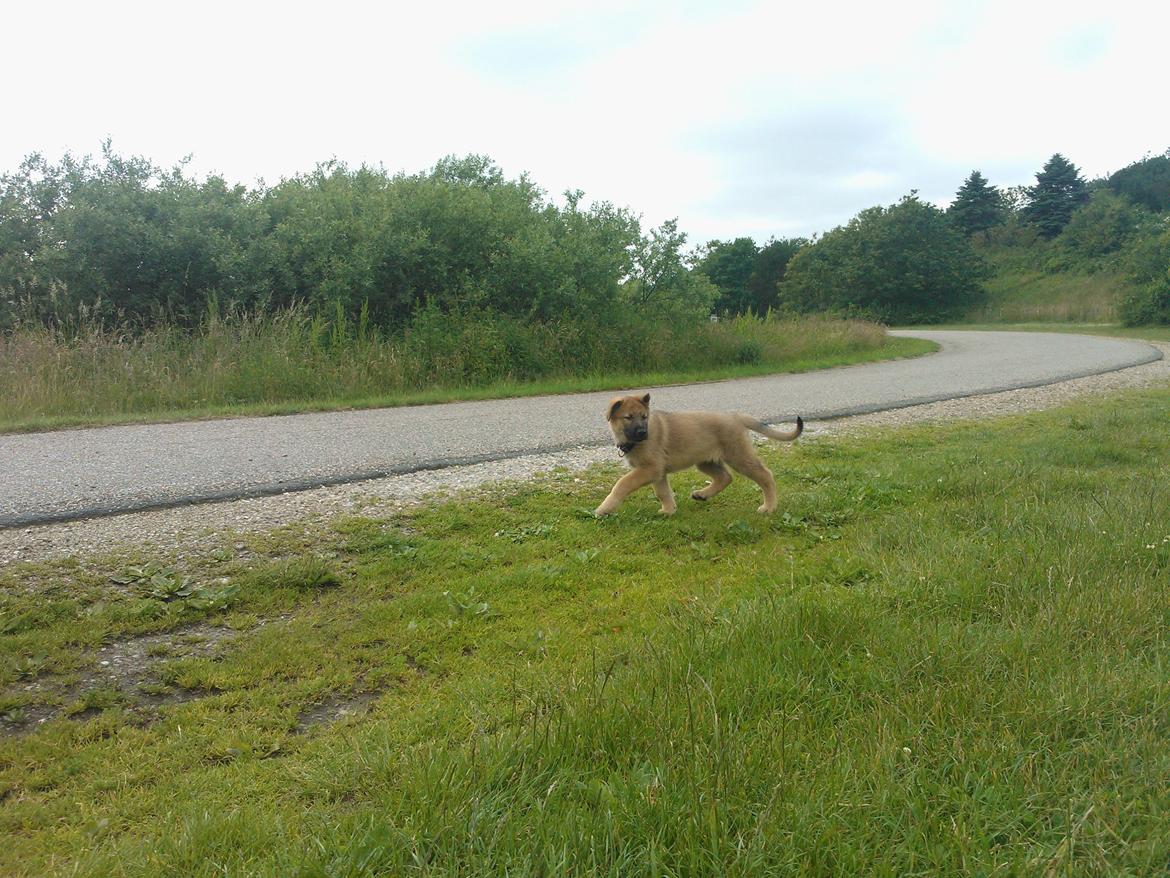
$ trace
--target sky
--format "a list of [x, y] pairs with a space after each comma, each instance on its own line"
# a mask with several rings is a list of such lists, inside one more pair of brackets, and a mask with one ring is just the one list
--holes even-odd
[[488, 154], [510, 178], [525, 172], [555, 200], [567, 189], [633, 209], [649, 227], [675, 217], [694, 245], [715, 239], [809, 236], [843, 224], [865, 207], [893, 203], [910, 192], [944, 207], [973, 169], [1000, 187], [1031, 184], [1046, 159], [1060, 151], [1090, 179], [1170, 148], [1166, 35], [1170, 30], [1170, 4], [1128, 0], [1105, 2], [885, 2], [649, 2], [496, 0], [490, 3], [219, 2], [39, 2], [6, 7], [0, 66], [4, 110], [0, 136], [0, 172], [14, 171], [25, 155], [96, 154], [107, 137], [118, 153], [143, 155], [166, 167], [190, 156], [189, 170], [249, 185], [274, 184], [329, 159], [415, 173], [447, 155]]

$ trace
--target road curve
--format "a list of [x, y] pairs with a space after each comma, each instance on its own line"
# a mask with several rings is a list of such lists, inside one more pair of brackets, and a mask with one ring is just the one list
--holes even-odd
[[[0, 528], [117, 514], [141, 509], [284, 492], [414, 471], [610, 442], [602, 413], [611, 391], [386, 409], [97, 428], [0, 436]], [[811, 421], [1061, 381], [1147, 363], [1162, 357], [1158, 349], [1137, 341], [1072, 334], [909, 330], [896, 333], [934, 340], [942, 346], [940, 352], [922, 357], [795, 374], [652, 388], [653, 405], [669, 409], [741, 410], [775, 423], [791, 421], [798, 412]]]

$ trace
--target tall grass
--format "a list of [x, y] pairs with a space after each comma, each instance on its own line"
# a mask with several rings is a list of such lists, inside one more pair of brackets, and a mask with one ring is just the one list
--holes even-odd
[[604, 378], [646, 373], [680, 375], [726, 369], [783, 369], [810, 363], [829, 365], [880, 350], [887, 339], [881, 326], [857, 321], [818, 319], [783, 321], [742, 317], [731, 321], [683, 326], [654, 324], [651, 320], [528, 322], [483, 311], [458, 314], [421, 310], [403, 333], [386, 334], [364, 318], [349, 321], [342, 312], [326, 317], [296, 307], [273, 313], [210, 313], [194, 332], [164, 324], [137, 331], [82, 322], [67, 329], [28, 324], [0, 337], [0, 429], [145, 417], [240, 411], [264, 411], [279, 406], [315, 408], [422, 401], [476, 389], [514, 392], [517, 384], [591, 378], [604, 384]]
[[1132, 286], [1123, 275], [1115, 272], [1102, 272], [1094, 274], [1052, 273], [1030, 270], [1003, 270], [985, 283], [988, 295], [986, 303], [968, 314], [967, 320], [977, 322], [1072, 322], [1105, 323], [1118, 321], [1118, 304], [1132, 290]]

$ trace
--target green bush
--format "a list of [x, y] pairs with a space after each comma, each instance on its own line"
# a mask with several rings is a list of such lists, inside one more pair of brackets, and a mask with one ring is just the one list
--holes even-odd
[[1170, 149], [1158, 156], [1148, 156], [1110, 175], [1106, 183], [1111, 190], [1126, 197], [1152, 211], [1159, 212], [1170, 210]]
[[1149, 213], [1128, 199], [1106, 190], [1097, 190], [1087, 203], [1073, 214], [1056, 241], [1068, 263], [1085, 265], [1117, 253], [1130, 243], [1149, 220]]
[[273, 280], [266, 267], [266, 211], [256, 195], [214, 176], [200, 183], [186, 177], [181, 166], [165, 172], [143, 159], [117, 157], [106, 143], [101, 161], [66, 159], [53, 166], [39, 156], [29, 156], [16, 173], [0, 177], [0, 305], [0, 326], [13, 321], [17, 312], [38, 319], [64, 319], [80, 312], [102, 316], [123, 315], [141, 320], [162, 316], [188, 323], [197, 322], [209, 297], [252, 304], [268, 300]]
[[1142, 236], [1129, 250], [1126, 262], [1132, 279], [1140, 288], [1139, 292], [1127, 297], [1122, 301], [1120, 309], [1121, 318], [1126, 325], [1170, 324], [1170, 223], [1162, 222], [1157, 232]]
[[[194, 181], [181, 166], [164, 171], [143, 158], [117, 156], [106, 143], [100, 159], [66, 157], [56, 165], [32, 155], [16, 172], [0, 177], [0, 329], [22, 321], [66, 323], [77, 318], [137, 329], [160, 320], [196, 327], [209, 301], [255, 313], [306, 305], [315, 313], [332, 315], [337, 307], [349, 320], [364, 319], [383, 328], [402, 328], [420, 308], [493, 313], [525, 320], [591, 319], [620, 305], [670, 318], [675, 313], [706, 316], [716, 291], [686, 270], [681, 252], [686, 239], [673, 220], [644, 234], [636, 214], [605, 202], [583, 207], [581, 192], [568, 192], [563, 206], [553, 204], [526, 175], [511, 181], [486, 157], [445, 158], [425, 172], [410, 175], [331, 162], [269, 188], [230, 187], [218, 177]], [[482, 365], [457, 366], [478, 375]]]
[[980, 284], [988, 270], [965, 237], [938, 208], [921, 201], [913, 193], [889, 208], [875, 207], [863, 211], [845, 226], [836, 228], [792, 256], [780, 288], [780, 306], [799, 313], [822, 312], [867, 315], [882, 321], [904, 323], [937, 322], [957, 317], [981, 301], [983, 294]]

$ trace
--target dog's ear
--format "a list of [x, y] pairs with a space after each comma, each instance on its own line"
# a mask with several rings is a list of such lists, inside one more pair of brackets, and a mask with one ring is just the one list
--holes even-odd
[[648, 409], [650, 401], [650, 394], [646, 393], [641, 399], [641, 401]]
[[623, 399], [619, 397], [612, 400], [609, 406], [607, 417], [607, 420], [613, 420], [617, 413], [617, 411], [623, 403]]

